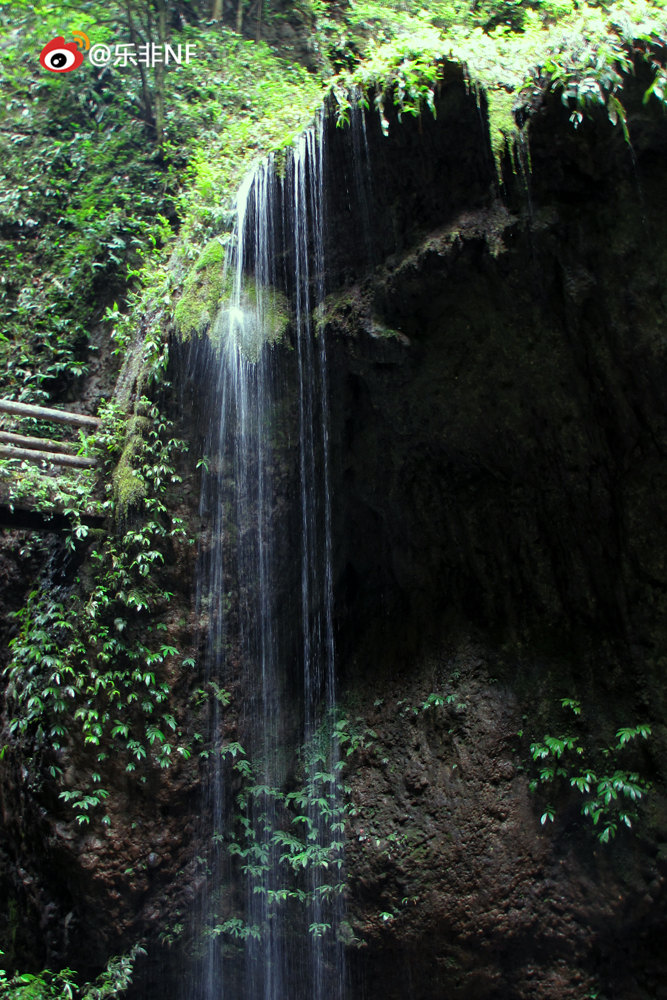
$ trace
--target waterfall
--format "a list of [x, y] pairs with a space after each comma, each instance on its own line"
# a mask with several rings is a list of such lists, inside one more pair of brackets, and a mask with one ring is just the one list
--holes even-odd
[[205, 473], [200, 511], [207, 530], [199, 565], [199, 611], [206, 635], [205, 683], [209, 707], [210, 744], [202, 810], [206, 827], [207, 857], [199, 859], [202, 889], [195, 918], [196, 968], [183, 996], [195, 1000], [340, 1000], [345, 993], [343, 952], [337, 936], [342, 914], [342, 810], [335, 701], [332, 546], [326, 344], [315, 332], [314, 317], [324, 298], [324, 128], [321, 120], [301, 137], [287, 156], [281, 176], [273, 157], [261, 162], [247, 177], [238, 193], [236, 226], [227, 256], [225, 283], [228, 295], [209, 332], [210, 344], [194, 364], [208, 405]]

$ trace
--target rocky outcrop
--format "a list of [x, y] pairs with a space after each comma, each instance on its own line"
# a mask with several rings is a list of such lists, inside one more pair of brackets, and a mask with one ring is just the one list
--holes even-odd
[[[334, 355], [336, 523], [340, 641], [347, 698], [378, 736], [350, 776], [355, 810], [348, 853], [355, 995], [367, 997], [621, 998], [658, 996], [665, 973], [657, 946], [665, 908], [664, 699], [662, 664], [666, 542], [664, 510], [666, 214], [664, 160], [667, 130], [659, 107], [641, 103], [642, 71], [626, 90], [632, 146], [600, 116], [573, 130], [561, 101], [548, 96], [530, 123], [531, 174], [495, 186], [471, 118], [453, 141], [443, 142], [453, 122], [409, 123], [385, 139], [370, 121], [366, 217], [379, 220], [373, 269], [340, 268], [341, 284], [332, 291], [322, 323]], [[621, 834], [613, 845], [599, 844], [580, 816], [580, 795], [556, 790], [556, 824], [539, 825], [544, 799], [527, 791], [535, 772], [527, 744], [562, 725], [559, 698], [582, 699], [590, 745], [606, 745], [618, 727], [650, 719], [654, 736], [632, 765], [655, 783], [636, 833]], [[334, 204], [334, 243], [342, 244], [347, 209]], [[435, 691], [454, 702], [430, 711], [421, 707]], [[404, 214], [404, 190], [412, 191], [411, 209]], [[466, 98], [460, 95], [458, 121], [465, 119]], [[434, 190], [429, 212], [418, 203]]]

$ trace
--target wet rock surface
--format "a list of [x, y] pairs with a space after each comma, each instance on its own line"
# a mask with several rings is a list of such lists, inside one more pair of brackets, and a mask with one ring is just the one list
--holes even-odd
[[[350, 885], [351, 965], [358, 995], [365, 997], [621, 998], [658, 996], [666, 973], [657, 943], [665, 918], [664, 686], [662, 660], [666, 544], [662, 466], [665, 447], [665, 277], [664, 126], [640, 100], [639, 83], [628, 93], [633, 150], [603, 120], [590, 121], [576, 134], [556, 100], [547, 100], [531, 122], [531, 174], [526, 186], [508, 173], [502, 198], [490, 188], [464, 206], [454, 195], [428, 218], [415, 207], [409, 225], [423, 234], [408, 247], [385, 235], [392, 229], [392, 173], [401, 171], [396, 189], [414, 182], [410, 156], [393, 162], [390, 144], [369, 154], [384, 157], [380, 203], [386, 253], [365, 276], [344, 281], [329, 296], [322, 325], [331, 342], [338, 505], [334, 508], [342, 673], [348, 701], [378, 735], [350, 778], [355, 810], [347, 859]], [[539, 823], [546, 800], [527, 790], [535, 771], [528, 744], [561, 726], [559, 698], [583, 700], [591, 742], [606, 746], [619, 726], [651, 719], [652, 745], [632, 763], [655, 783], [636, 832], [601, 845], [583, 821], [578, 797], [557, 792], [556, 824]], [[432, 692], [456, 697], [452, 705], [425, 710], [420, 707]], [[463, 622], [482, 638], [479, 649], [460, 636]], [[404, 137], [416, 158], [422, 137]]]
[[[374, 734], [349, 776], [353, 808], [347, 854], [350, 901], [351, 968], [355, 994], [363, 997], [475, 998], [543, 997], [574, 999], [596, 993], [609, 997], [652, 997], [665, 974], [656, 946], [664, 921], [666, 863], [659, 858], [657, 838], [663, 835], [646, 818], [638, 842], [621, 836], [612, 846], [600, 844], [583, 827], [576, 800], [560, 800], [555, 827], [540, 825], [540, 798], [528, 790], [527, 741], [518, 734], [528, 723], [512, 684], [498, 678], [503, 666], [479, 644], [462, 638], [434, 656], [424, 657], [416, 674], [402, 675], [399, 668], [369, 681], [355, 705]], [[455, 695], [452, 704], [423, 707], [434, 690]]]

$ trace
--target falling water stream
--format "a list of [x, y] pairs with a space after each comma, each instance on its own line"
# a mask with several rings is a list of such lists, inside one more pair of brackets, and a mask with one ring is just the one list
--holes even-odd
[[[324, 297], [324, 130], [321, 122], [305, 132], [287, 158], [281, 177], [272, 158], [261, 162], [246, 179], [238, 193], [236, 226], [226, 265], [227, 299], [211, 327], [214, 363], [209, 358], [205, 375], [212, 402], [206, 445], [208, 467], [202, 494], [202, 518], [209, 530], [199, 572], [200, 616], [206, 624], [206, 672], [211, 705], [211, 746], [203, 812], [210, 824], [206, 876], [196, 919], [201, 952], [186, 990], [189, 1000], [343, 1000], [345, 974], [338, 932], [341, 918], [342, 840], [335, 702], [331, 514], [326, 351], [324, 337], [317, 337], [313, 318]], [[227, 731], [228, 704], [236, 713], [238, 727], [232, 739]]]

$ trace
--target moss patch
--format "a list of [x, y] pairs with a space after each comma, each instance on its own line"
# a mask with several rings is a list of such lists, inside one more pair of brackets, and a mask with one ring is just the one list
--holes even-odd
[[[517, 99], [516, 94], [512, 91], [499, 87], [495, 89], [489, 88], [486, 92], [490, 141], [498, 176], [502, 177], [502, 161], [508, 149], [513, 152], [517, 139], [518, 132], [514, 114], [514, 109]], [[514, 166], [514, 156], [512, 160]]]
[[271, 287], [260, 287], [251, 279], [244, 279], [238, 305], [233, 302], [231, 295], [218, 313], [210, 331], [210, 338], [217, 352], [229, 337], [233, 339], [246, 359], [254, 363], [258, 360], [263, 346], [280, 342], [285, 335], [289, 322], [289, 306], [285, 296]]
[[184, 291], [175, 309], [174, 316], [178, 332], [184, 341], [204, 333], [211, 327], [223, 299], [229, 292], [229, 276], [225, 274], [225, 249], [221, 241], [217, 238], [210, 241], [204, 248], [197, 261], [185, 280]]
[[138, 506], [148, 494], [148, 489], [145, 480], [140, 471], [135, 468], [133, 464], [134, 460], [141, 450], [141, 439], [149, 424], [147, 417], [136, 416], [129, 420], [126, 441], [119, 461], [112, 475], [114, 497], [117, 509], [121, 518], [126, 517], [129, 510]]
[[259, 287], [252, 278], [244, 278], [238, 305], [233, 304], [233, 275], [225, 271], [225, 249], [221, 241], [216, 238], [207, 244], [185, 281], [184, 292], [175, 309], [174, 315], [178, 332], [183, 340], [207, 334], [218, 352], [230, 331], [247, 360], [256, 362], [263, 345], [276, 343], [284, 337], [289, 321], [289, 309], [286, 297], [271, 287]]

